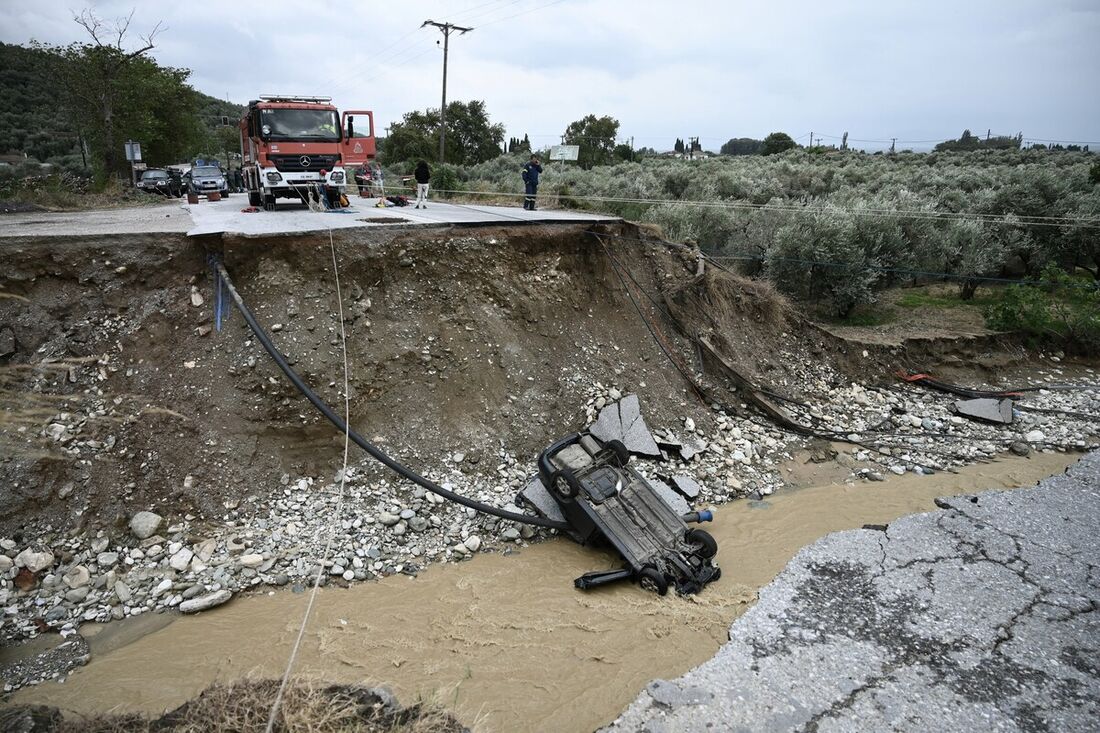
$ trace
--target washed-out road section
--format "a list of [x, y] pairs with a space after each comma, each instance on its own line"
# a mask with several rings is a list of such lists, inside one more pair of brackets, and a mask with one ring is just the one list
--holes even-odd
[[731, 626], [730, 639], [713, 658], [673, 681], [655, 680], [606, 731], [736, 731], [975, 730], [1094, 731], [1100, 716], [1100, 537], [1100, 454], [1094, 452], [1066, 471], [1030, 489], [936, 500], [942, 511], [908, 516], [882, 530], [852, 530], [829, 535], [800, 551], [781, 574], [760, 593], [758, 603]]

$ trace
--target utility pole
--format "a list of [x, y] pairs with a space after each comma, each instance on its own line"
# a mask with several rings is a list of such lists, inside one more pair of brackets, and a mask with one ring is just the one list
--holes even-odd
[[895, 137], [896, 138], [892, 138], [891, 148], [890, 149], [890, 153], [893, 154], [896, 152], [895, 147], [897, 138]]
[[814, 135], [813, 131], [811, 131], [809, 137], [809, 146], [807, 146], [813, 148], [813, 139]]
[[447, 69], [449, 42], [449, 36], [452, 31], [460, 31], [460, 36], [474, 29], [472, 28], [457, 26], [448, 22], [441, 23], [430, 20], [426, 20], [420, 28], [430, 25], [439, 28], [443, 35], [444, 40], [443, 45], [444, 54], [443, 69], [442, 98], [440, 113], [440, 140], [439, 161], [441, 165], [445, 162], [445, 112], [447, 100], [446, 93]]

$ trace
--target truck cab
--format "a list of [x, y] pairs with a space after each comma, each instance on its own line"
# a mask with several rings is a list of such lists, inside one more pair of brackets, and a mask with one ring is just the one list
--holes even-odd
[[345, 111], [342, 115], [327, 97], [282, 96], [262, 96], [250, 102], [240, 122], [242, 171], [250, 205], [273, 209], [277, 199], [284, 198], [305, 201], [312, 189], [320, 185], [343, 191], [355, 169], [372, 161], [376, 155], [373, 116], [371, 111]]

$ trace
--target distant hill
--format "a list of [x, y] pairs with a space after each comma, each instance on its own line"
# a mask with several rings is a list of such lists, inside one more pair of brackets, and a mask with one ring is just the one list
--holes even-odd
[[[79, 165], [80, 130], [74, 129], [57, 105], [57, 92], [43, 71], [46, 67], [44, 51], [23, 46], [0, 43], [0, 154], [23, 153], [40, 162], [74, 162]], [[232, 125], [243, 115], [245, 107], [195, 91], [201, 125], [209, 131], [211, 140], [195, 153], [216, 151], [218, 147], [213, 138], [215, 129], [221, 125], [223, 116], [228, 116]]]

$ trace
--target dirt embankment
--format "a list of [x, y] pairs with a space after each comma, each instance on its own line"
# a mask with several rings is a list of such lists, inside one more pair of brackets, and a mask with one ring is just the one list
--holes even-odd
[[[214, 330], [216, 293], [208, 256], [220, 254], [241, 293], [291, 362], [331, 405], [341, 403], [342, 369], [335, 286], [327, 234], [269, 241], [149, 236], [68, 242], [23, 240], [8, 246], [0, 282], [0, 330], [11, 335], [12, 349], [1, 365], [0, 500], [7, 508], [0, 529], [16, 537], [27, 522], [41, 518], [59, 529], [93, 519], [124, 519], [149, 506], [207, 517], [287, 475], [329, 473], [338, 436], [285, 381], [236, 314], [226, 307], [223, 329]], [[577, 226], [346, 233], [336, 238], [348, 338], [352, 425], [412, 463], [437, 463], [456, 450], [466, 452], [465, 470], [492, 473], [502, 445], [525, 459], [561, 434], [583, 427], [586, 399], [597, 382], [642, 394], [647, 415], [669, 422], [694, 411], [700, 421], [710, 420], [707, 412], [657, 349], [596, 238]], [[824, 353], [821, 339], [789, 321], [781, 305], [695, 280], [695, 261], [685, 252], [640, 243], [638, 229], [624, 224], [630, 239], [606, 241], [640, 287], [665, 303], [661, 294], [679, 290], [686, 330], [715, 327], [715, 313], [730, 331], [724, 342], [739, 367], [776, 385]], [[685, 362], [697, 368], [695, 349], [664, 320], [664, 336]], [[646, 300], [641, 301], [650, 318], [666, 318]]]

